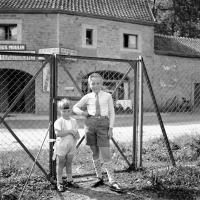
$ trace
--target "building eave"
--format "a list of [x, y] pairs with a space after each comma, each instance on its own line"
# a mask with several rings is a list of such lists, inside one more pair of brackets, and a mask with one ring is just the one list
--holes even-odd
[[93, 18], [107, 20], [113, 21], [117, 21], [125, 23], [137, 24], [149, 26], [153, 26], [157, 23], [154, 21], [138, 20], [128, 19], [124, 19], [115, 17], [98, 15], [85, 13], [68, 11], [64, 11], [59, 9], [22, 9], [0, 9], [0, 14], [37, 14], [64, 14], [77, 16]]

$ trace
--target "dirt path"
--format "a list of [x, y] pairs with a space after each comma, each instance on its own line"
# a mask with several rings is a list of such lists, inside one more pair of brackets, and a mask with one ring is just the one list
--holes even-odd
[[133, 189], [129, 187], [129, 191], [121, 194], [111, 191], [107, 185], [96, 188], [92, 188], [90, 187], [91, 183], [95, 180], [93, 179], [95, 178], [89, 177], [85, 178], [80, 178], [75, 181], [80, 185], [80, 188], [78, 189], [71, 189], [71, 188], [62, 193], [55, 192], [55, 194], [53, 198], [50, 199], [55, 200], [144, 200], [148, 199], [150, 200], [152, 198], [145, 198], [140, 194], [138, 194], [131, 192], [130, 191]]

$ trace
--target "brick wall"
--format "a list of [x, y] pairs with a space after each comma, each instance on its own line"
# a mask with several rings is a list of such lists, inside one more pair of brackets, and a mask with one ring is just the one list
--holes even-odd
[[[157, 55], [154, 54], [154, 28], [151, 26], [118, 22], [107, 20], [60, 14], [30, 14], [0, 14], [1, 19], [22, 19], [22, 41], [21, 43], [26, 45], [27, 50], [35, 50], [36, 54], [40, 48], [62, 47], [77, 50], [78, 55], [116, 58], [137, 59], [139, 55], [143, 56], [159, 105], [161, 105], [166, 99], [162, 96], [166, 94], [166, 88], [171, 87], [172, 91], [178, 92], [177, 96], [193, 99], [193, 92], [194, 82], [199, 82], [199, 60], [197, 59], [182, 58]], [[129, 66], [125, 64], [105, 62], [87, 61], [82, 61], [59, 64], [58, 95], [66, 95], [65, 86], [74, 86], [64, 69], [67, 67], [80, 87], [82, 83], [81, 77], [93, 71], [102, 70], [109, 70], [124, 73], [128, 70]], [[120, 38], [121, 30], [125, 30], [138, 33], [141, 39], [141, 49], [137, 52], [128, 52], [120, 49]], [[41, 73], [36, 81], [35, 90], [36, 113], [40, 113], [47, 112], [49, 108], [49, 93], [43, 91], [42, 82], [43, 74]], [[97, 28], [97, 49], [91, 49], [82, 47], [82, 25], [84, 24], [91, 25]], [[20, 69], [33, 75], [35, 69], [39, 69], [42, 63], [39, 61], [26, 62], [28, 61], [19, 62], [5, 61], [0, 61], [0, 68], [7, 68]], [[153, 110], [152, 102], [146, 87], [144, 88], [144, 105], [146, 110]], [[133, 72], [129, 73], [130, 87], [130, 98], [133, 99]], [[180, 80], [182, 77], [183, 79], [177, 83], [176, 87], [170, 84], [176, 79]], [[68, 94], [77, 96], [78, 92], [76, 89], [73, 91], [69, 91]], [[166, 72], [163, 66], [172, 66], [170, 70]], [[167, 96], [170, 97], [171, 93]]]

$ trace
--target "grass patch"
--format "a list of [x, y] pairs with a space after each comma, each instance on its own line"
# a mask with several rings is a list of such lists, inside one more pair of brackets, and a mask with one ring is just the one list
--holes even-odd
[[[143, 144], [143, 169], [139, 172], [125, 172], [116, 174], [119, 181], [123, 185], [129, 187], [129, 192], [138, 191], [144, 196], [147, 194], [153, 193], [161, 197], [166, 198], [166, 195], [179, 195], [173, 199], [177, 199], [185, 195], [185, 199], [195, 199], [195, 197], [199, 195], [200, 187], [200, 172], [199, 168], [200, 164], [200, 136], [190, 136], [186, 135], [169, 142], [170, 143], [177, 166], [178, 167], [172, 167], [168, 152], [163, 138], [159, 138], [151, 140]], [[24, 184], [32, 166], [33, 162], [24, 151], [17, 151], [13, 152], [0, 152], [0, 181], [1, 195], [5, 195], [14, 194], [18, 196], [22, 190]], [[30, 179], [24, 195], [23, 199], [48, 199], [55, 193], [51, 190], [50, 185], [38, 168], [36, 167]], [[73, 169], [74, 174], [81, 174], [79, 175], [94, 173], [94, 169], [92, 164], [91, 153], [88, 147], [81, 145], [74, 160]], [[111, 149], [113, 157], [113, 162], [112, 167], [116, 170], [124, 170], [129, 167], [118, 151], [113, 145]], [[39, 159], [39, 161], [45, 170], [49, 171], [49, 154], [47, 150], [42, 150]], [[127, 157], [131, 164], [132, 158], [132, 146], [130, 142], [129, 144], [119, 144], [122, 151]], [[38, 150], [34, 150], [30, 152], [34, 155], [37, 155]], [[131, 189], [134, 184], [135, 188]]]

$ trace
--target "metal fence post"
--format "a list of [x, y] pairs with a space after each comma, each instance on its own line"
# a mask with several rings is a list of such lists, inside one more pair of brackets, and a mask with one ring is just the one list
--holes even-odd
[[143, 73], [142, 58], [140, 55], [138, 62], [138, 121], [137, 138], [138, 143], [137, 154], [137, 168], [142, 168], [142, 154], [143, 132]]
[[[50, 100], [49, 121], [51, 122], [49, 138], [51, 139], [55, 139], [54, 127], [54, 123], [57, 117], [57, 103], [55, 99], [56, 99], [57, 93], [57, 60], [56, 55], [52, 55], [52, 57], [50, 65]], [[51, 141], [49, 145], [50, 150], [49, 155], [49, 159], [50, 177], [56, 178], [56, 165], [55, 161], [52, 160], [53, 152], [53, 144]]]
[[133, 110], [134, 114], [133, 112], [133, 141], [132, 146], [133, 150], [132, 148], [133, 153], [132, 158], [134, 171], [135, 170], [137, 169], [137, 131], [138, 121], [137, 119], [138, 115], [137, 110], [138, 112], [138, 102], [137, 104], [138, 96], [138, 83], [137, 70], [138, 72], [137, 65], [138, 65], [137, 63], [135, 68], [134, 66], [134, 89]]

